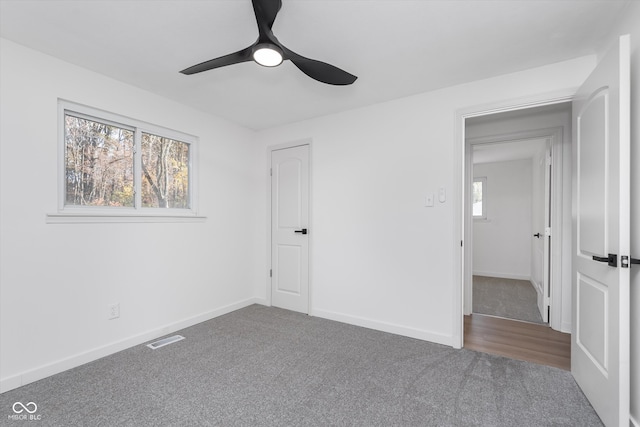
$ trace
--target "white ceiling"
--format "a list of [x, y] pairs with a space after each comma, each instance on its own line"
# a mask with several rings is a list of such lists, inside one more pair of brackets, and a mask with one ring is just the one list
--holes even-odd
[[281, 67], [270, 69], [248, 62], [189, 76], [179, 74], [179, 70], [203, 61], [239, 50], [253, 43], [258, 35], [250, 0], [110, 0], [0, 0], [0, 33], [2, 37], [253, 129], [262, 129], [346, 110], [431, 90], [591, 54], [602, 48], [601, 43], [611, 25], [624, 11], [627, 1], [605, 0], [422, 0], [285, 0], [273, 28], [275, 34], [283, 44], [299, 54], [333, 64], [359, 77], [352, 86], [330, 86], [311, 80], [287, 60]]

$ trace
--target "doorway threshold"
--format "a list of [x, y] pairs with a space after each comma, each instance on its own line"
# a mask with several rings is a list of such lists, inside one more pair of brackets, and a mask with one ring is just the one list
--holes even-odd
[[532, 321], [525, 320], [495, 315], [483, 313], [477, 313], [475, 312], [471, 315], [488, 317], [510, 321], [527, 323], [529, 324], [541, 326], [550, 327], [548, 323], [540, 323]]
[[571, 365], [571, 335], [553, 330], [546, 325], [514, 320], [479, 314], [464, 316], [464, 348], [472, 350], [559, 368], [570, 371]]

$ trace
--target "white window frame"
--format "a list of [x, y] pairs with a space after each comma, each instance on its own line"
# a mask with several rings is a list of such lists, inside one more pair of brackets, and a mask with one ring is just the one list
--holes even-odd
[[[57, 212], [47, 214], [47, 223], [109, 222], [200, 222], [207, 218], [198, 215], [197, 205], [198, 201], [198, 172], [197, 168], [198, 150], [198, 137], [98, 109], [64, 100], [58, 100], [58, 207]], [[79, 117], [115, 125], [122, 128], [134, 131], [134, 180], [135, 198], [133, 207], [106, 207], [69, 205], [65, 204], [66, 185], [65, 176], [65, 117], [67, 113]], [[189, 144], [189, 209], [141, 207], [141, 153], [140, 146], [142, 133], [147, 133], [171, 139]]]
[[[474, 177], [472, 182], [471, 201], [472, 212], [472, 216], [474, 220], [482, 220], [487, 221], [487, 202], [486, 198], [487, 190], [487, 177]], [[480, 182], [482, 183], [482, 214], [478, 216], [473, 214], [473, 183]]]

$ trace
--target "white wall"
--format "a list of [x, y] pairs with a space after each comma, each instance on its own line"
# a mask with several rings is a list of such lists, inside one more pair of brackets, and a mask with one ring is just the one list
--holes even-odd
[[486, 177], [486, 194], [483, 194], [483, 203], [487, 202], [487, 220], [475, 219], [473, 225], [473, 275], [527, 280], [531, 278], [532, 202], [532, 167], [530, 159], [519, 160], [478, 164], [473, 165], [473, 178]]
[[[455, 222], [461, 194], [456, 194], [457, 167], [456, 148], [456, 112], [461, 109], [499, 101], [514, 101], [526, 97], [571, 90], [582, 82], [595, 65], [592, 56], [422, 94], [343, 113], [314, 119], [260, 132], [257, 139], [265, 146], [307, 138], [312, 138], [311, 282], [312, 314], [452, 345], [457, 334], [453, 306], [460, 303], [460, 273], [455, 269], [457, 257], [461, 257], [460, 240]], [[438, 191], [441, 186], [447, 190], [448, 200], [431, 208], [424, 207], [424, 194]], [[268, 194], [264, 188], [262, 212], [266, 219]], [[266, 297], [267, 286], [257, 288], [258, 296]], [[268, 237], [265, 219], [263, 236]]]
[[[255, 232], [264, 215], [256, 216], [257, 193], [262, 184], [262, 159], [252, 143], [253, 133], [208, 115], [1, 39], [0, 84], [0, 174], [0, 271], [0, 386], [4, 391], [177, 329], [254, 302], [255, 280], [262, 280], [258, 260], [264, 257], [263, 248], [255, 245]], [[208, 218], [202, 223], [107, 224], [46, 224], [44, 216], [57, 210], [58, 136], [57, 99], [62, 98], [199, 136], [200, 214]], [[116, 302], [121, 303], [121, 318], [107, 321], [107, 305]]]
[[[640, 2], [630, 2], [621, 20], [614, 25], [609, 37], [608, 43], [603, 44], [607, 47], [617, 42], [620, 35], [630, 34], [631, 38], [631, 174], [631, 255], [635, 258], [640, 258], [640, 123], [638, 119], [640, 112]], [[632, 266], [631, 275], [631, 356], [631, 413], [632, 419], [636, 426], [640, 426], [640, 266]], [[606, 48], [601, 51], [601, 55], [605, 53]]]

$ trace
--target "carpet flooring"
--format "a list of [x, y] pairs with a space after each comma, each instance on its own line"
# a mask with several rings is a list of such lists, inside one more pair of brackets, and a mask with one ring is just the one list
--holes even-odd
[[544, 324], [537, 306], [537, 293], [530, 281], [478, 276], [473, 276], [473, 312], [483, 314], [512, 319]]
[[18, 426], [20, 422], [8, 420], [14, 401], [37, 403], [38, 426], [421, 426], [602, 426], [601, 422], [569, 373], [559, 369], [426, 342], [268, 307], [254, 305], [180, 331], [185, 340], [154, 350], [140, 345], [0, 395], [0, 424]]

